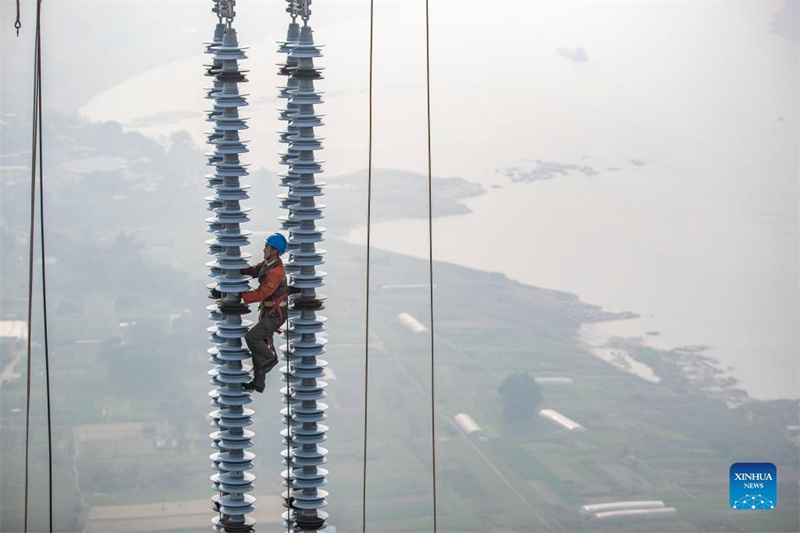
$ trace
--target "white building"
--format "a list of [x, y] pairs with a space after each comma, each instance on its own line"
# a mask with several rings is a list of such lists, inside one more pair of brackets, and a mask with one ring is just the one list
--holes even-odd
[[540, 416], [554, 423], [571, 432], [582, 432], [587, 430], [585, 428], [576, 422], [552, 409], [542, 409], [538, 412]]
[[16, 320], [5, 320], [0, 322], [0, 337], [23, 341], [27, 339], [27, 322]]
[[414, 333], [421, 333], [429, 330], [423, 325], [415, 318], [411, 315], [407, 313], [403, 312], [398, 315], [398, 319], [409, 329]]
[[573, 378], [561, 377], [539, 377], [534, 379], [538, 386], [544, 388], [553, 388], [570, 387], [574, 386]]
[[671, 507], [667, 508], [642, 509], [633, 509], [614, 511], [609, 511], [597, 513], [591, 516], [592, 520], [608, 522], [617, 521], [631, 521], [654, 520], [671, 519], [677, 517], [677, 510]]
[[13, 381], [21, 378], [20, 373], [15, 372], [15, 367], [22, 359], [24, 355], [23, 345], [28, 338], [27, 331], [27, 321], [9, 320], [7, 321], [0, 321], [0, 346], [3, 356], [1, 361], [3, 366], [0, 370], [0, 384]]
[[454, 418], [454, 420], [458, 426], [466, 435], [471, 436], [476, 436], [484, 434], [481, 429], [473, 419], [470, 415], [463, 413], [458, 413]]
[[583, 505], [579, 510], [580, 514], [585, 516], [603, 512], [607, 512], [623, 510], [665, 508], [664, 502], [659, 500], [651, 500], [647, 501], [621, 501]]

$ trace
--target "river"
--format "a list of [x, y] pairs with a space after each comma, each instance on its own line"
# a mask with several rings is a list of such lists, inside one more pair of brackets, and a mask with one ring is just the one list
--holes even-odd
[[[665, 350], [689, 345], [710, 347], [705, 353], [719, 361], [750, 395], [759, 399], [798, 397], [797, 232], [789, 223], [792, 213], [766, 215], [758, 210], [732, 207], [731, 198], [703, 179], [705, 169], [682, 172], [659, 166], [630, 166], [626, 169], [607, 171], [589, 177], [578, 172], [544, 181], [514, 184], [498, 177], [487, 194], [467, 201], [472, 214], [437, 218], [434, 222], [434, 259], [505, 274], [520, 282], [576, 293], [586, 302], [601, 305], [610, 311], [635, 311], [641, 318], [604, 323], [600, 328], [610, 335], [642, 338], [648, 344]], [[372, 242], [378, 247], [427, 259], [427, 221], [407, 219], [373, 225]], [[364, 243], [364, 227], [349, 233], [348, 241]], [[688, 194], [685, 184], [695, 183]]]

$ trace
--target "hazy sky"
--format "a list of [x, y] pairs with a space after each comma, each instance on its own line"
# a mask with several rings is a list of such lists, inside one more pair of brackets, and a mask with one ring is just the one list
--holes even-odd
[[[470, 231], [486, 231], [510, 252], [477, 263], [458, 236], [466, 234], [459, 220], [441, 223], [455, 227], [438, 241], [438, 257], [504, 272], [526, 282], [573, 291], [593, 303], [690, 322], [695, 333], [720, 329], [707, 340], [701, 334], [666, 336], [678, 342], [721, 345], [748, 330], [737, 366], [771, 338], [796, 367], [797, 338], [798, 64], [797, 2], [788, 6], [781, 2], [435, 2], [431, 2], [433, 172], [441, 176], [457, 176], [488, 185], [508, 185], [503, 170], [509, 167], [531, 168], [537, 160], [590, 165], [600, 170], [630, 166], [631, 158], [646, 162], [646, 167], [599, 175], [598, 179], [507, 190], [477, 201]], [[175, 130], [188, 130], [199, 145], [205, 140], [203, 62], [201, 41], [210, 39], [215, 21], [208, 2], [46, 2], [45, 7], [45, 108], [74, 112], [93, 120], [117, 120], [127, 127], [164, 140]], [[375, 16], [374, 166], [426, 172], [424, 1], [377, 2]], [[325, 45], [324, 103], [326, 176], [362, 169], [367, 165], [368, 2], [318, 1], [312, 5], [316, 41]], [[275, 41], [283, 37], [288, 20], [281, 2], [239, 2], [236, 26], [249, 53], [249, 163], [278, 171], [279, 130]], [[27, 109], [34, 4], [25, 2], [21, 38], [13, 37], [13, 2], [2, 3], [3, 112]], [[410, 252], [397, 236], [414, 232], [398, 230], [381, 245]], [[588, 61], [574, 62], [568, 57], [582, 47]], [[728, 317], [704, 324], [702, 316]], [[683, 317], [688, 306], [698, 316]]]
[[[665, 152], [688, 161], [703, 154], [710, 139], [736, 131], [723, 148], [737, 151], [765, 132], [749, 125], [783, 116], [789, 129], [797, 115], [797, 46], [778, 36], [765, 37], [782, 2], [442, 2], [431, 2], [431, 32], [435, 171], [480, 180], [499, 163], [512, 164], [536, 151], [554, 157], [627, 151], [644, 157]], [[45, 102], [56, 109], [69, 110], [82, 106], [87, 117], [128, 121], [166, 111], [193, 113], [204, 108], [201, 42], [210, 38], [214, 22], [209, 2], [48, 2], [45, 6]], [[376, 2], [375, 41], [375, 161], [378, 166], [424, 170], [425, 132], [424, 84], [425, 72], [424, 2], [380, 2]], [[328, 146], [337, 157], [329, 157], [328, 170], [333, 174], [365, 167], [368, 2], [317, 1], [311, 18], [319, 42], [327, 45], [324, 57]], [[279, 59], [273, 42], [283, 37], [287, 23], [282, 2], [240, 2], [237, 26], [242, 42], [250, 46], [250, 114], [253, 118], [254, 163], [276, 169], [274, 130], [280, 127], [272, 110], [278, 77], [273, 66]], [[13, 2], [3, 2], [4, 109], [18, 101], [7, 97], [30, 92], [28, 45], [33, 33], [33, 2], [23, 3], [23, 28], [20, 39], [13, 38]], [[570, 63], [557, 48], [585, 48], [588, 62]], [[205, 125], [188, 119], [171, 123], [171, 128], [192, 128], [199, 141]], [[786, 145], [797, 138], [773, 146], [781, 159], [787, 157]]]

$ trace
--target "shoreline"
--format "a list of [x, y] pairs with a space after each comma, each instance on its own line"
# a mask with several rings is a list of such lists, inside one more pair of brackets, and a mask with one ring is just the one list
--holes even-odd
[[[646, 348], [659, 354], [663, 364], [670, 363], [674, 358], [684, 378], [709, 398], [722, 401], [731, 409], [752, 401], [763, 402], [797, 400], [796, 398], [779, 398], [761, 399], [750, 396], [745, 390], [739, 387], [740, 381], [729, 374], [721, 360], [704, 353], [712, 346], [698, 345], [686, 345], [668, 349], [646, 345], [646, 337], [658, 337], [661, 332], [649, 330], [638, 336], [622, 336], [611, 331], [602, 331], [603, 325], [642, 317], [639, 313], [632, 311], [609, 311], [601, 305], [586, 302], [576, 292], [539, 286], [514, 279], [503, 273], [510, 281], [529, 287], [566, 294], [574, 298], [581, 308], [580, 313], [581, 324], [576, 331], [576, 342], [584, 347], [588, 352], [622, 371], [630, 373], [654, 384], [660, 384], [662, 380], [657, 371], [631, 353], [638, 348]], [[358, 242], [352, 237], [362, 230], [363, 226], [351, 226], [340, 239], [349, 244], [364, 246], [364, 242]], [[486, 273], [493, 272], [473, 266], [435, 259], [435, 263], [450, 264]], [[372, 244], [374, 248], [389, 252], [416, 258], [413, 254], [394, 251]], [[467, 214], [473, 211], [464, 205], [466, 212], [442, 215], [434, 218], [444, 217], [454, 214]], [[404, 219], [390, 217], [386, 222], [398, 222]], [[586, 326], [596, 329], [587, 335]]]
[[[721, 401], [731, 410], [750, 402], [766, 402], [797, 401], [798, 398], [785, 397], [771, 398], [755, 398], [740, 386], [740, 381], [729, 373], [731, 366], [726, 369], [723, 361], [705, 353], [713, 347], [706, 345], [684, 345], [669, 349], [648, 345], [645, 339], [658, 337], [661, 332], [649, 330], [639, 335], [624, 336], [602, 329], [604, 325], [642, 317], [639, 313], [631, 311], [609, 311], [601, 305], [585, 302], [578, 293], [566, 290], [543, 287], [517, 280], [502, 273], [509, 280], [524, 286], [569, 295], [577, 303], [580, 325], [577, 329], [575, 341], [593, 355], [624, 372], [635, 375], [653, 384], [663, 384], [657, 368], [666, 365], [673, 365], [679, 370], [681, 377], [708, 398]], [[650, 350], [658, 354], [660, 360], [656, 366], [642, 361], [635, 353], [642, 349]], [[363, 228], [356, 226], [349, 229], [341, 240], [350, 244], [364, 246], [364, 242], [357, 242], [351, 237]], [[449, 264], [485, 273], [494, 272], [473, 266], [435, 259], [435, 263]], [[372, 244], [376, 249], [418, 259], [412, 254], [394, 251]], [[388, 221], [395, 222], [403, 220], [402, 218], [392, 218]], [[587, 336], [586, 327], [595, 328]]]
[[[711, 347], [698, 345], [682, 346], [667, 350], [646, 345], [642, 337], [623, 337], [592, 328], [592, 326], [602, 327], [601, 323], [627, 319], [625, 318], [612, 318], [582, 323], [578, 331], [577, 341], [587, 349], [590, 353], [623, 371], [655, 384], [664, 384], [662, 377], [658, 371], [666, 366], [672, 366], [679, 372], [681, 377], [709, 398], [721, 401], [732, 409], [751, 402], [796, 401], [792, 398], [760, 399], [752, 397], [746, 391], [739, 387], [739, 381], [725, 370], [721, 361], [705, 353]], [[658, 358], [657, 364], [643, 362], [636, 354], [642, 348], [656, 353]]]
[[[791, 313], [778, 315], [778, 306], [759, 314], [768, 302], [784, 303], [787, 299], [775, 300], [776, 280], [765, 293], [752, 286], [742, 286], [740, 291], [722, 290], [733, 282], [733, 273], [706, 283], [709, 269], [717, 267], [721, 256], [703, 248], [699, 258], [688, 260], [691, 254], [679, 254], [680, 258], [666, 263], [662, 252], [649, 253], [660, 240], [673, 238], [672, 228], [658, 217], [645, 219], [654, 225], [655, 234], [616, 227], [628, 215], [609, 200], [613, 192], [642, 186], [643, 177], [622, 176], [618, 171], [612, 180], [565, 177], [528, 184], [494, 187], [492, 182], [480, 182], [487, 192], [476, 197], [450, 199], [465, 206], [463, 216], [438, 216], [434, 229], [435, 259], [483, 271], [500, 272], [518, 282], [579, 295], [586, 302], [600, 302], [608, 311], [635, 310], [625, 317], [610, 312], [611, 318], [636, 318], [607, 323], [610, 336], [641, 339], [646, 346], [667, 352], [688, 345], [708, 345], [717, 367], [737, 379], [737, 386], [746, 389], [750, 397], [768, 400], [800, 397], [793, 371], [798, 367], [793, 348], [796, 336], [789, 327]], [[416, 238], [428, 232], [425, 216], [406, 216], [390, 207], [383, 222], [372, 224], [373, 247], [428, 260], [427, 238]], [[588, 193], [603, 194], [611, 214], [600, 213], [600, 218], [588, 228], [576, 223], [585, 211]], [[363, 224], [355, 224], [340, 234], [347, 242], [364, 245], [365, 232]], [[471, 240], [489, 244], [491, 253], [475, 254]], [[566, 202], [564, 212], [555, 212], [545, 204], [557, 200]], [[771, 366], [761, 365], [755, 353], [770, 353]], [[658, 181], [660, 169], [647, 178], [648, 186]], [[664, 283], [654, 274], [669, 266]], [[539, 187], [535, 195], [520, 187]]]

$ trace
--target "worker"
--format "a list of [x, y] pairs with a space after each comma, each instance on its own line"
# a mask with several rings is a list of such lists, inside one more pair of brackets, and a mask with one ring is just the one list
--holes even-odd
[[263, 261], [255, 265], [242, 270], [242, 274], [257, 277], [259, 284], [258, 288], [242, 293], [242, 299], [245, 304], [259, 302], [259, 319], [246, 335], [245, 340], [252, 356], [254, 376], [252, 381], [244, 385], [245, 389], [254, 390], [260, 393], [264, 391], [266, 374], [277, 364], [278, 358], [273, 341], [273, 334], [279, 330], [286, 318], [288, 288], [285, 271], [280, 257], [287, 249], [287, 239], [278, 232], [267, 237], [263, 253]]

